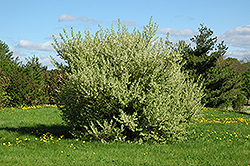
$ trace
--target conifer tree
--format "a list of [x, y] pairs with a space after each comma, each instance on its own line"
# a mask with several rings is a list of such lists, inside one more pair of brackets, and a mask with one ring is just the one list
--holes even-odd
[[248, 104], [249, 104], [250, 96], [250, 69], [247, 69], [249, 70], [243, 73], [242, 74], [242, 89], [245, 93], [246, 96], [248, 100]]
[[[219, 44], [217, 41], [217, 37], [212, 37], [213, 31], [202, 24], [199, 29], [199, 33], [190, 39], [194, 44], [195, 42], [195, 47], [191, 47], [191, 45], [185, 45], [185, 48], [183, 50], [183, 58], [185, 62], [183, 68], [183, 70], [187, 71], [191, 77], [195, 79], [202, 78], [201, 80], [204, 81], [205, 91], [205, 95], [202, 100], [204, 104], [209, 107], [215, 107], [224, 106], [228, 104], [234, 98], [238, 91], [239, 83], [239, 74], [231, 67], [227, 64], [222, 65], [218, 65], [219, 60], [225, 55], [227, 48], [222, 40]], [[178, 44], [181, 45], [181, 42]]]

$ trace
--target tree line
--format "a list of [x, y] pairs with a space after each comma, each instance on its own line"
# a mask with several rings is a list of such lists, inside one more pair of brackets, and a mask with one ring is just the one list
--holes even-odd
[[[205, 95], [202, 99], [203, 104], [208, 107], [232, 107], [237, 110], [243, 109], [241, 108], [250, 98], [250, 58], [245, 57], [244, 61], [240, 61], [235, 58], [225, 58], [225, 55], [228, 48], [223, 41], [219, 43], [217, 37], [213, 37], [213, 31], [209, 28], [201, 24], [198, 34], [193, 36], [190, 40], [196, 45], [193, 47], [183, 41], [179, 41], [179, 43], [168, 43], [172, 50], [181, 49], [181, 55], [183, 59], [180, 63], [183, 63], [182, 70], [188, 73], [189, 77], [195, 80], [199, 80], [198, 82], [204, 86], [204, 91]], [[60, 69], [52, 70], [48, 70], [46, 66], [42, 66], [38, 58], [34, 56], [25, 60], [28, 62], [24, 64], [18, 60], [20, 59], [13, 57], [13, 52], [10, 51], [8, 46], [0, 39], [0, 107], [4, 107], [26, 105], [49, 104], [55, 104], [59, 88], [67, 78], [61, 65], [55, 64]], [[64, 70], [68, 67], [64, 66]]]

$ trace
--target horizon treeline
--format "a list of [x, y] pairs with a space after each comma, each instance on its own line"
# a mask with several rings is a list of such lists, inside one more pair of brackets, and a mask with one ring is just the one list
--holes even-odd
[[[204, 84], [205, 97], [203, 97], [202, 102], [206, 107], [227, 107], [231, 106], [235, 109], [239, 111], [250, 97], [250, 56], [240, 61], [238, 59], [229, 57], [226, 59], [225, 54], [228, 48], [223, 41], [218, 44], [217, 37], [212, 37], [213, 31], [202, 24], [197, 35], [189, 39], [196, 45], [193, 47], [183, 41], [179, 41], [179, 43], [170, 43], [169, 48], [176, 49], [182, 48], [182, 54], [183, 60], [179, 63], [184, 63], [182, 70], [188, 73], [190, 78], [197, 80], [200, 80], [200, 83]], [[61, 87], [66, 83], [68, 78], [65, 74], [67, 66], [58, 63], [54, 65], [59, 69], [52, 69], [48, 70], [48, 66], [44, 66], [39, 62], [39, 58], [34, 55], [33, 57], [26, 58], [27, 63], [25, 64], [17, 58], [13, 58], [13, 52], [11, 52], [7, 44], [0, 40], [0, 107], [7, 107], [25, 105], [32, 105], [53, 104], [57, 104], [57, 97]], [[241, 106], [236, 106], [238, 101]]]

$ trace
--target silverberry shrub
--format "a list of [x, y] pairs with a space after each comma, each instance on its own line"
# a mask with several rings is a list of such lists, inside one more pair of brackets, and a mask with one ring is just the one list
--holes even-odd
[[153, 23], [151, 18], [148, 25], [144, 26], [143, 31], [135, 29], [130, 33], [126, 26], [122, 26], [119, 21], [116, 31], [114, 28], [103, 30], [102, 28], [93, 35], [89, 32], [85, 30], [83, 38], [79, 31], [76, 35], [71, 28], [71, 36], [68, 36], [65, 30], [61, 37], [60, 42], [55, 39], [54, 47], [57, 52], [59, 57], [65, 61], [65, 64], [57, 63], [54, 59], [54, 64], [60, 69], [65, 70], [69, 81], [60, 90], [59, 96], [60, 100], [58, 104], [62, 112], [62, 117], [65, 122], [71, 129], [72, 135], [79, 138], [104, 142], [123, 141], [140, 143], [145, 142], [167, 143], [180, 140], [185, 140], [189, 131], [189, 127], [196, 117], [198, 112], [202, 110], [201, 99], [203, 95], [202, 83], [198, 85], [194, 80], [189, 79], [188, 75], [181, 70], [181, 47], [174, 49], [171, 47], [167, 37], [165, 41], [161, 38], [156, 38], [158, 25]]

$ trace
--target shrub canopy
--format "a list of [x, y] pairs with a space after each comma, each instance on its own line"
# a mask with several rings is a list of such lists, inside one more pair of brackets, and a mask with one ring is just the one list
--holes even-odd
[[175, 50], [170, 48], [168, 39], [164, 43], [162, 38], [154, 38], [158, 27], [156, 23], [152, 23], [152, 18], [148, 25], [141, 31], [134, 29], [131, 34], [126, 27], [121, 25], [119, 21], [116, 32], [114, 28], [103, 30], [102, 28], [93, 35], [86, 31], [84, 37], [79, 33], [75, 35], [71, 29], [71, 37], [68, 36], [64, 29], [64, 35], [60, 34], [61, 38], [61, 43], [55, 39], [54, 47], [57, 52], [59, 57], [64, 60], [66, 64], [59, 64], [54, 59], [54, 64], [60, 69], [65, 70], [69, 81], [61, 88], [59, 105], [62, 112], [62, 117], [66, 124], [72, 128], [71, 133], [75, 136], [79, 138], [94, 140], [99, 140], [103, 142], [124, 141], [142, 142], [146, 141], [164, 143], [185, 139], [188, 132], [188, 127], [202, 107], [200, 101], [203, 96], [202, 85], [197, 84], [188, 78], [187, 74], [181, 71], [181, 57], [179, 53], [181, 48]]

